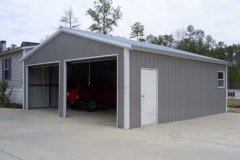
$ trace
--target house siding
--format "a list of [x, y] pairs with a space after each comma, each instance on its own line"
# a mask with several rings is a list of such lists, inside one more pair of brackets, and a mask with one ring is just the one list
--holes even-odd
[[13, 87], [13, 89], [22, 89], [23, 79], [23, 74], [22, 76], [23, 72], [22, 73], [23, 69], [23, 63], [18, 61], [22, 58], [23, 54], [23, 52], [21, 49], [21, 51], [10, 54], [5, 55], [1, 56], [0, 54], [0, 69], [1, 75], [0, 73], [0, 78], [2, 81], [2, 59], [6, 59], [11, 58], [11, 81], [9, 81], [9, 85]]
[[29, 48], [24, 50], [25, 55], [28, 55], [29, 53], [33, 48]]
[[[64, 87], [63, 78], [64, 80], [63, 70], [64, 72], [64, 60], [88, 57], [108, 55], [114, 54], [118, 55], [118, 79], [119, 83], [124, 80], [123, 67], [123, 48], [118, 47], [89, 39], [78, 36], [73, 35], [64, 33], [62, 33], [56, 37], [51, 41], [35, 53], [25, 60], [25, 66], [28, 65], [48, 62], [59, 61], [60, 63], [60, 71], [59, 76], [60, 74], [59, 88], [60, 98], [59, 96], [60, 101], [59, 108], [59, 115], [63, 117], [63, 103], [64, 103], [63, 99], [66, 98], [63, 93]], [[123, 88], [119, 84], [118, 89], [118, 127], [123, 128], [124, 120], [123, 115], [124, 111], [123, 104], [124, 99], [123, 98], [124, 93]], [[26, 67], [23, 68], [26, 70]], [[26, 80], [25, 83], [26, 85]]]
[[217, 64], [184, 59], [138, 51], [132, 50], [130, 53], [130, 127], [135, 128], [141, 126], [140, 112], [141, 108], [140, 91], [140, 68], [149, 68], [158, 69], [158, 123], [170, 122], [189, 119], [226, 112], [226, 88], [220, 90], [217, 86], [217, 71], [226, 71], [226, 66]]

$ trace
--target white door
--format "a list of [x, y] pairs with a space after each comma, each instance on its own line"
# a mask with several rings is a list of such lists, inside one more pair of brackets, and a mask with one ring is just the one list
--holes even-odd
[[157, 121], [157, 98], [158, 93], [157, 86], [158, 86], [157, 81], [158, 77], [157, 70], [155, 69], [141, 69], [141, 125], [146, 125], [155, 123], [156, 125]]

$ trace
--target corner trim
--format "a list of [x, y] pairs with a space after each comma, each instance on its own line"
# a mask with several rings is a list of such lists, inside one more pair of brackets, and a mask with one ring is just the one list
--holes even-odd
[[130, 79], [129, 81], [130, 74], [129, 51], [128, 49], [124, 49], [124, 129], [130, 129], [130, 99], [129, 95], [130, 91]]
[[[67, 62], [65, 61], [63, 61], [62, 65], [63, 63], [63, 117], [66, 118], [67, 116]], [[59, 90], [60, 92], [60, 87]], [[60, 65], [59, 67], [61, 67]], [[59, 76], [60, 78], [60, 75]]]
[[226, 88], [225, 86], [226, 92], [226, 114], [228, 111], [228, 102], [227, 104], [228, 96], [228, 66], [226, 65], [225, 79], [227, 80], [225, 80], [226, 86], [225, 84]]
[[28, 66], [24, 67], [26, 68], [26, 81], [24, 82], [26, 82], [25, 86], [26, 88], [25, 89], [27, 90], [24, 90], [24, 95], [26, 91], [25, 100], [26, 98], [25, 105], [25, 110], [28, 110], [29, 109], [28, 102], [28, 87], [29, 81], [28, 83], [29, 71], [29, 67]]
[[22, 93], [23, 102], [22, 109], [25, 109], [25, 62], [23, 62], [22, 65], [23, 72], [22, 79], [23, 77], [22, 82], [23, 82], [22, 91], [23, 95]]

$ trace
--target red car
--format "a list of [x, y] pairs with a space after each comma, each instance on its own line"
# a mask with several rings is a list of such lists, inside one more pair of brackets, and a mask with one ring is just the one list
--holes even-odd
[[111, 105], [116, 104], [116, 85], [113, 81], [101, 80], [91, 80], [90, 86], [88, 83], [88, 80], [84, 79], [85, 80], [75, 79], [69, 79], [67, 85], [67, 100], [68, 106], [69, 106], [74, 109], [79, 108], [80, 104], [84, 104], [85, 109], [90, 112], [95, 110], [99, 104], [104, 104]]

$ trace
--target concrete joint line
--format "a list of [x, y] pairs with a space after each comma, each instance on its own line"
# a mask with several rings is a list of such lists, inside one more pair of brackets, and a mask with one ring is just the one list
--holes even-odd
[[2, 151], [2, 152], [7, 154], [11, 156], [20, 160], [24, 160], [11, 154], [7, 152], [2, 150], [1, 148], [0, 151]]

